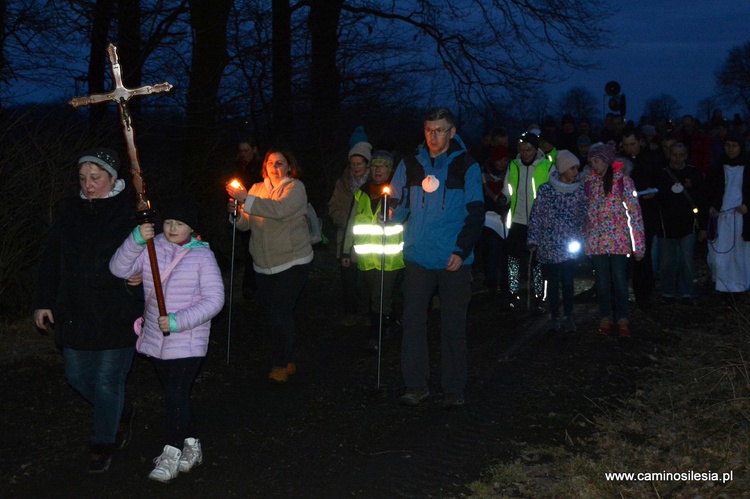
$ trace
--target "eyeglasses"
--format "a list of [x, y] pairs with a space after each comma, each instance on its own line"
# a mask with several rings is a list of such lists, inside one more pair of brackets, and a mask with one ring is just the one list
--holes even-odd
[[424, 131], [425, 135], [430, 136], [434, 136], [445, 135], [450, 132], [450, 130], [455, 127], [450, 127], [446, 129], [436, 128], [432, 129], [428, 128], [424, 128]]

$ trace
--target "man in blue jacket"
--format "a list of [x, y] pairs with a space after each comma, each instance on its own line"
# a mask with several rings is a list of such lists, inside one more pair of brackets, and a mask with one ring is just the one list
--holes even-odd
[[445, 395], [444, 406], [449, 408], [463, 405], [467, 374], [466, 355], [466, 316], [471, 294], [471, 264], [473, 260], [473, 249], [480, 235], [484, 222], [484, 209], [480, 167], [468, 153], [465, 145], [456, 132], [455, 118], [451, 112], [443, 107], [429, 110], [424, 121], [425, 141], [414, 154], [406, 156], [398, 166], [391, 183], [393, 203], [399, 203], [393, 211], [393, 221], [405, 224], [404, 243], [405, 276], [403, 285], [404, 305], [401, 361], [403, 378], [407, 389], [400, 402], [406, 405], [417, 405], [429, 396], [429, 361], [427, 339], [427, 318], [428, 306], [436, 287], [440, 296], [441, 329], [442, 389]]

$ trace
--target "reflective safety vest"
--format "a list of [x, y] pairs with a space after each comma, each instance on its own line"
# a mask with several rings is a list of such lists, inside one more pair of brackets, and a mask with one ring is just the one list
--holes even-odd
[[353, 229], [354, 239], [354, 250], [357, 254], [357, 266], [361, 270], [381, 269], [381, 260], [384, 256], [386, 272], [404, 268], [403, 251], [403, 225], [378, 225], [377, 215], [381, 210], [382, 203], [377, 203], [377, 208], [373, 214], [370, 196], [362, 190], [358, 190], [355, 194], [356, 212]]
[[[516, 211], [517, 197], [518, 190], [523, 189], [528, 189], [528, 187], [519, 185], [521, 174], [521, 168], [528, 168], [523, 165], [519, 159], [513, 159], [509, 165], [506, 175], [506, 181], [509, 185], [508, 189], [510, 196], [510, 208], [507, 215], [506, 223], [506, 227], [510, 228], [513, 215]], [[550, 172], [553, 166], [548, 157], [544, 154], [542, 158], [535, 163], [535, 169], [531, 179], [531, 203], [536, 199], [538, 189], [543, 184], [549, 181]]]

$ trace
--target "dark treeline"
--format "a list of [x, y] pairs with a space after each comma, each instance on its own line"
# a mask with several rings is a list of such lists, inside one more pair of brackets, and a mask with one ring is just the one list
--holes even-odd
[[[0, 21], [4, 28], [0, 43], [0, 143], [2, 147], [2, 228], [4, 232], [0, 294], [3, 317], [27, 314], [37, 258], [52, 214], [61, 197], [76, 193], [74, 161], [78, 152], [93, 145], [110, 145], [126, 158], [115, 104], [101, 105], [85, 110], [67, 109], [64, 102], [77, 95], [107, 92], [113, 84], [106, 48], [111, 42], [118, 47], [124, 85], [129, 88], [168, 81], [175, 87], [171, 93], [134, 99], [131, 106], [145, 179], [155, 203], [162, 188], [179, 186], [195, 195], [203, 207], [204, 233], [221, 255], [223, 226], [221, 188], [239, 136], [252, 132], [263, 147], [286, 144], [300, 157], [310, 198], [320, 212], [345, 162], [349, 135], [356, 125], [365, 125], [369, 139], [375, 146], [407, 152], [421, 141], [420, 121], [427, 106], [450, 105], [467, 128], [486, 129], [513, 114], [529, 114], [531, 108], [507, 105], [515, 98], [532, 99], [536, 86], [557, 69], [590, 67], [592, 51], [607, 44], [603, 23], [609, 14], [602, 0], [556, 2], [555, 11], [518, 1], [396, 2], [253, 0], [91, 0], [7, 2], [0, 0]], [[43, 88], [60, 97], [57, 105], [20, 105], [29, 96], [9, 94], [12, 88]], [[502, 41], [512, 32], [513, 44]]]
[[[300, 159], [310, 200], [321, 215], [337, 177], [345, 167], [349, 136], [356, 126], [364, 125], [372, 145], [404, 155], [420, 143], [423, 111], [436, 104], [451, 107], [458, 117], [462, 136], [478, 151], [482, 133], [500, 124], [517, 133], [549, 114], [549, 99], [539, 86], [563, 70], [583, 70], [594, 65], [596, 50], [607, 47], [612, 9], [602, 0], [555, 1], [554, 10], [518, 0], [495, 0], [375, 2], [352, 0], [92, 0], [0, 2], [0, 149], [0, 221], [4, 236], [0, 275], [0, 313], [5, 317], [27, 315], [35, 265], [52, 214], [61, 197], [76, 194], [74, 159], [84, 148], [108, 144], [127, 159], [115, 104], [75, 110], [64, 103], [74, 96], [105, 92], [113, 86], [106, 45], [117, 45], [125, 84], [129, 88], [168, 81], [175, 87], [169, 94], [141, 97], [132, 101], [136, 137], [148, 190], [156, 203], [160, 189], [179, 187], [192, 193], [201, 203], [205, 238], [214, 241], [220, 261], [227, 233], [221, 206], [225, 200], [222, 188], [239, 138], [249, 133], [257, 138], [261, 146], [288, 145]], [[597, 109], [599, 98], [573, 95], [558, 113]], [[43, 89], [58, 97], [54, 103], [29, 104], [32, 89]]]

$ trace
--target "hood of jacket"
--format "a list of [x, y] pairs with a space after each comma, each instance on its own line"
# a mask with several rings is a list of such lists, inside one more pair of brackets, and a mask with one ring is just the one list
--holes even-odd
[[579, 189], [582, 188], [582, 184], [580, 180], [580, 174], [573, 182], [569, 183], [565, 183], [560, 180], [560, 175], [556, 168], [553, 168], [550, 173], [549, 184], [557, 191], [563, 193], [570, 193], [574, 192]]

